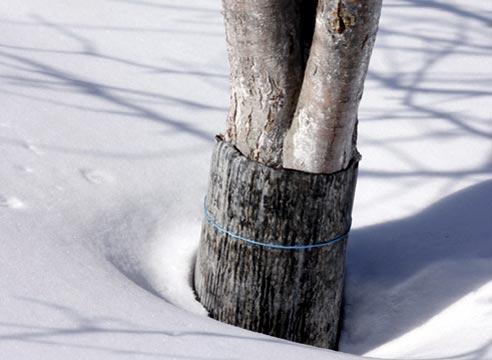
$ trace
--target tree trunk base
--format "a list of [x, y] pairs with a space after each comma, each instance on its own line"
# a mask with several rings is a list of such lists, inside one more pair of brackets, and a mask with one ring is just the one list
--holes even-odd
[[345, 252], [356, 182], [359, 157], [354, 158], [346, 169], [332, 174], [311, 174], [292, 170], [271, 168], [246, 158], [233, 146], [219, 138], [213, 155], [209, 188], [205, 203], [205, 216], [195, 270], [194, 282], [198, 298], [214, 319], [250, 330], [301, 343], [332, 349], [336, 346], [343, 287]]

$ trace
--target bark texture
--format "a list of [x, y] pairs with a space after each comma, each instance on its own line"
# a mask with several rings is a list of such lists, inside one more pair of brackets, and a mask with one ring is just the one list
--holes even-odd
[[[223, 0], [223, 5], [231, 75], [231, 102], [225, 139], [218, 139], [213, 158], [201, 240], [197, 254], [194, 282], [198, 298], [213, 318], [236, 326], [302, 343], [328, 348], [336, 348], [340, 308], [342, 299], [345, 251], [355, 189], [359, 156], [356, 149], [356, 128], [358, 107], [377, 28], [382, 0]], [[339, 239], [324, 246], [315, 246], [331, 239]]]
[[[344, 273], [344, 262], [347, 234], [351, 221], [351, 214], [356, 182], [358, 157], [356, 156], [345, 170], [331, 174], [309, 174], [293, 170], [275, 169], [246, 158], [233, 146], [219, 139], [213, 155], [209, 188], [206, 200], [206, 216], [196, 262], [194, 282], [196, 291], [200, 301], [215, 319], [251, 330], [302, 343], [333, 349], [336, 345]], [[286, 246], [318, 244], [341, 236], [340, 240], [325, 246], [304, 250], [273, 249], [268, 247], [250, 244], [236, 236], [264, 243]]]
[[[230, 110], [227, 123], [226, 139], [236, 146], [245, 156], [271, 166], [278, 167], [282, 165], [282, 151], [285, 134], [291, 123], [295, 109], [303, 75], [303, 46], [309, 43], [309, 29], [301, 30], [301, 0], [250, 0], [246, 1], [230, 0], [223, 0], [223, 8], [231, 76], [231, 89]], [[305, 40], [301, 39], [303, 33]]]
[[331, 173], [345, 168], [354, 156], [356, 135], [357, 113], [369, 62], [377, 30], [382, 0], [319, 0], [313, 39], [296, 110], [292, 124], [286, 135], [283, 151], [283, 167], [315, 173]]

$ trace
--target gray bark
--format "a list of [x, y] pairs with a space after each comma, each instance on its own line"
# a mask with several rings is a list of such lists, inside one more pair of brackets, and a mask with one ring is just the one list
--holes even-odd
[[[344, 262], [347, 234], [351, 221], [351, 212], [356, 182], [358, 157], [353, 160], [345, 170], [331, 174], [310, 174], [292, 170], [272, 168], [246, 158], [236, 148], [219, 139], [213, 155], [209, 189], [206, 200], [206, 214], [196, 263], [194, 283], [199, 300], [215, 319], [251, 330], [290, 340], [327, 348], [335, 348], [343, 284]], [[322, 243], [338, 237], [338, 241], [325, 246], [301, 250], [277, 249], [248, 243], [245, 239], [282, 246], [295, 246]]]
[[[231, 102], [224, 142], [220, 138], [214, 153], [202, 235], [196, 262], [194, 283], [198, 298], [213, 318], [251, 330], [307, 344], [335, 349], [343, 285], [344, 256], [355, 188], [359, 156], [355, 147], [357, 112], [378, 23], [381, 0], [223, 0], [224, 14], [231, 72]], [[324, 246], [311, 246], [335, 238], [339, 240]], [[309, 247], [301, 250], [291, 246]]]
[[355, 144], [358, 106], [362, 95], [364, 82], [377, 30], [382, 0], [319, 0], [314, 36], [294, 119], [285, 139], [283, 154], [283, 167], [316, 173], [330, 173], [345, 168], [352, 158], [355, 151]]
[[[225, 136], [227, 140], [236, 146], [242, 153], [250, 158], [271, 166], [279, 167], [282, 163], [283, 140], [292, 120], [303, 76], [303, 51], [301, 38], [301, 0], [250, 0], [246, 1], [230, 0], [223, 0], [223, 8], [231, 76], [231, 90], [230, 109]], [[305, 40], [305, 44], [310, 42]]]

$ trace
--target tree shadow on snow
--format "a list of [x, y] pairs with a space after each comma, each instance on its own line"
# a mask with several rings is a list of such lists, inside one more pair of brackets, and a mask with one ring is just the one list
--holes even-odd
[[349, 352], [363, 354], [419, 326], [464, 296], [492, 280], [492, 179], [456, 192], [417, 214], [404, 219], [353, 230], [348, 247], [345, 322], [343, 342], [356, 345]]

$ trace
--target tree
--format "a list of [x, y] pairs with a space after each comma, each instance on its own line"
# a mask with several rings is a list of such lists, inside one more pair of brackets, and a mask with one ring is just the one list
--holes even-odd
[[205, 202], [205, 219], [196, 263], [194, 280], [197, 296], [213, 318], [251, 330], [291, 340], [328, 348], [336, 348], [343, 287], [344, 259], [356, 182], [359, 157], [356, 147], [357, 111], [377, 30], [382, 0], [222, 0], [231, 73], [231, 98], [226, 133], [218, 137], [212, 161], [209, 189]]

